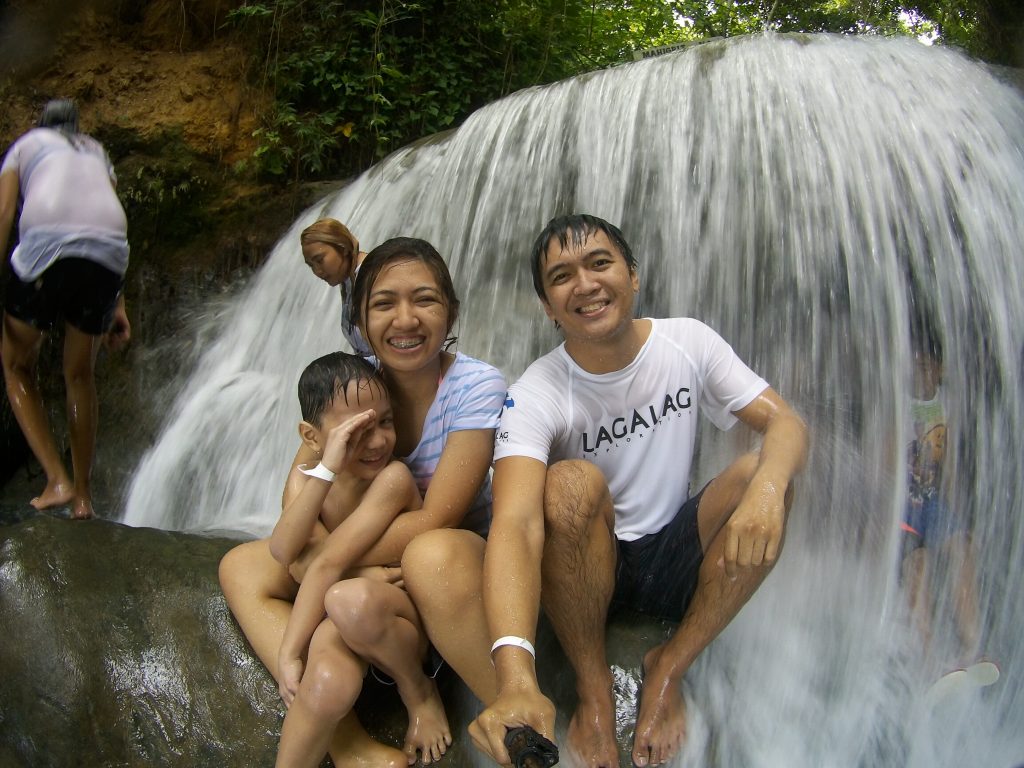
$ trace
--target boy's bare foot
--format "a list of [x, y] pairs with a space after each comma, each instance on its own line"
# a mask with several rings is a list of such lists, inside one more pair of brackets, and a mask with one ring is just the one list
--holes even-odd
[[568, 748], [580, 763], [588, 768], [617, 768], [619, 764], [618, 746], [615, 736], [615, 722], [614, 699], [610, 696], [607, 702], [584, 701], [580, 702], [570, 722], [567, 733]]
[[48, 482], [42, 493], [30, 501], [30, 505], [37, 510], [43, 510], [68, 504], [74, 497], [74, 492], [70, 483], [66, 479]]
[[421, 690], [408, 696], [400, 691], [408, 712], [409, 724], [405, 738], [404, 749], [408, 765], [415, 765], [418, 753], [423, 764], [427, 764], [439, 761], [451, 744], [452, 740], [449, 726], [440, 696], [434, 681], [424, 675], [423, 680], [424, 684]]
[[662, 649], [658, 647], [648, 651], [643, 662], [644, 680], [640, 696], [632, 756], [634, 765], [641, 767], [664, 764], [674, 757], [683, 743], [686, 727], [685, 707], [680, 680], [670, 676], [658, 675], [654, 670]]

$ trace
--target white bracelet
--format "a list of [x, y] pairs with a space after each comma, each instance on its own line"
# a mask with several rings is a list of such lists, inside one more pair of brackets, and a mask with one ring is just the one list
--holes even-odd
[[530, 655], [536, 658], [536, 653], [533, 644], [528, 640], [522, 637], [509, 635], [498, 638], [491, 647], [491, 655], [499, 648], [503, 646], [513, 646], [522, 648], [527, 651]]
[[298, 468], [303, 474], [330, 482], [334, 481], [336, 474], [329, 469], [321, 462], [311, 469], [305, 467], [309, 465], [299, 465]]

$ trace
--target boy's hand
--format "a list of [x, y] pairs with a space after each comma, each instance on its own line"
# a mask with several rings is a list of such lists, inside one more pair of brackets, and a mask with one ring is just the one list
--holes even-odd
[[339, 474], [355, 456], [355, 452], [363, 435], [374, 423], [376, 416], [375, 412], [371, 409], [351, 417], [333, 428], [328, 433], [321, 462], [328, 469]]
[[289, 707], [297, 694], [304, 669], [302, 658], [279, 659], [279, 692], [286, 706]]

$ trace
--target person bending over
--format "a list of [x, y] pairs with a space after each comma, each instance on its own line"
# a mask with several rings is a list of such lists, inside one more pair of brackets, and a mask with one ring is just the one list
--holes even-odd
[[[129, 341], [130, 329], [121, 290], [129, 256], [126, 215], [115, 191], [115, 175], [103, 145], [78, 130], [78, 111], [73, 101], [62, 99], [47, 102], [37, 126], [12, 143], [0, 168], [0, 252], [4, 257], [20, 201], [19, 241], [10, 258], [13, 273], [7, 283], [3, 326], [2, 359], [7, 393], [15, 417], [46, 477], [46, 487], [30, 504], [39, 510], [71, 504], [71, 516], [82, 520], [94, 516], [91, 483], [98, 415], [94, 370], [99, 346], [104, 337], [114, 349]], [[51, 430], [36, 379], [36, 367], [43, 338], [62, 319], [65, 332], [63, 360], [73, 477], [69, 477]]]
[[[303, 419], [298, 428], [303, 443], [320, 459], [316, 466], [298, 465], [290, 471], [284, 494], [284, 509], [270, 539], [271, 554], [284, 566], [289, 568], [316, 539], [313, 529], [321, 525], [330, 532], [305, 570], [279, 653], [280, 692], [289, 709], [282, 730], [277, 766], [318, 766], [326, 754], [337, 723], [350, 710], [360, 692], [368, 664], [360, 652], [365, 642], [365, 626], [377, 612], [367, 601], [387, 601], [390, 612], [404, 618], [373, 647], [373, 661], [394, 679], [410, 716], [404, 751], [412, 757], [419, 753], [424, 763], [439, 760], [452, 740], [435, 683], [423, 673], [420, 661], [427, 651], [427, 640], [409, 596], [395, 584], [376, 585], [371, 592], [360, 578], [345, 578], [357, 560], [374, 546], [398, 514], [422, 507], [422, 498], [407, 466], [391, 458], [395, 443], [394, 419], [386, 386], [379, 373], [362, 357], [336, 352], [312, 361], [299, 380], [299, 396]], [[350, 663], [334, 686], [337, 718], [326, 718], [307, 700], [318, 681], [303, 679], [304, 662], [312, 637], [324, 617], [325, 607], [330, 621], [336, 626]]]
[[[700, 652], [720, 633], [767, 575], [780, 550], [794, 476], [804, 463], [808, 439], [803, 421], [715, 332], [697, 320], [633, 318], [634, 295], [640, 290], [637, 263], [618, 228], [588, 214], [553, 219], [535, 241], [531, 256], [534, 284], [546, 313], [563, 332], [565, 343], [532, 364], [508, 392], [496, 440], [493, 485], [493, 519], [483, 561], [482, 596], [490, 637], [467, 653], [473, 660], [491, 651], [499, 694], [469, 727], [474, 743], [498, 763], [509, 764], [503, 740], [509, 728], [527, 724], [549, 739], [554, 737], [554, 706], [538, 688], [533, 643], [541, 604], [575, 672], [578, 704], [568, 727], [568, 750], [583, 766], [619, 766], [612, 676], [605, 655], [605, 625], [610, 608], [622, 606], [680, 623], [668, 640], [646, 652], [632, 755], [636, 766], [666, 763], [680, 750], [686, 728], [681, 680]], [[760, 451], [742, 456], [691, 498], [687, 488], [700, 408], [718, 428], [727, 429], [738, 419], [764, 436]], [[424, 572], [405, 571], [406, 580], [434, 643], [443, 651], [449, 645]], [[463, 562], [466, 583], [481, 571]]]

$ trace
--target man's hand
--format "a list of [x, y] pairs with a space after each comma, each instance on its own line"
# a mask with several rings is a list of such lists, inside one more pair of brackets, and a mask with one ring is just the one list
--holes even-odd
[[373, 426], [376, 416], [375, 412], [370, 409], [347, 419], [330, 430], [326, 438], [326, 443], [321, 461], [328, 469], [336, 473], [341, 472], [354, 457], [362, 437]]
[[770, 565], [775, 562], [780, 548], [785, 525], [785, 492], [770, 481], [759, 481], [756, 474], [741, 502], [726, 524], [724, 563], [726, 573], [729, 578], [735, 578], [741, 568], [756, 567], [766, 564]]
[[301, 658], [289, 658], [279, 658], [278, 668], [279, 676], [279, 691], [282, 699], [288, 708], [290, 706], [298, 692], [304, 669], [304, 664]]
[[122, 294], [118, 301], [112, 320], [110, 327], [104, 336], [104, 343], [107, 348], [116, 351], [120, 350], [129, 342], [131, 335], [131, 329], [129, 320], [126, 313]]
[[553, 741], [555, 714], [554, 704], [538, 690], [533, 689], [502, 694], [471, 723], [468, 730], [475, 746], [500, 765], [507, 766], [512, 765], [504, 742], [508, 729], [524, 725], [529, 725], [540, 734]]

